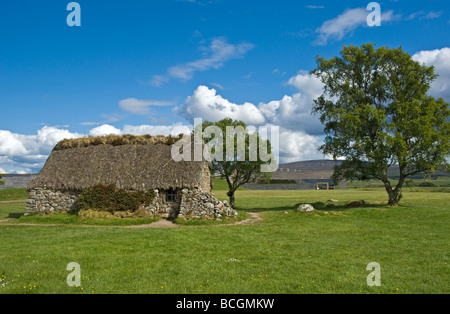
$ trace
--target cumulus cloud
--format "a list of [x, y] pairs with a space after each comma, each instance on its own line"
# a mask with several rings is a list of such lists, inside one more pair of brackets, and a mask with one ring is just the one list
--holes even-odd
[[254, 45], [250, 43], [244, 42], [237, 44], [229, 44], [225, 38], [214, 38], [208, 47], [203, 48], [204, 52], [204, 56], [197, 60], [173, 66], [168, 69], [166, 74], [162, 75], [154, 75], [149, 84], [158, 87], [168, 82], [171, 78], [185, 81], [191, 79], [195, 72], [221, 68], [228, 61], [234, 59], [243, 58], [248, 51], [252, 49]]
[[308, 134], [302, 131], [294, 131], [282, 128], [280, 130], [280, 163], [285, 163], [297, 161], [302, 160], [307, 160], [322, 159], [325, 157], [318, 151], [318, 147], [322, 144], [322, 137]]
[[0, 130], [0, 155], [4, 155], [15, 156], [25, 154], [29, 153], [20, 139], [20, 135], [12, 133], [12, 132], [5, 130]]
[[37, 171], [43, 166], [48, 155], [56, 144], [58, 142], [63, 139], [81, 137], [81, 135], [77, 133], [73, 133], [67, 130], [54, 127], [44, 126], [34, 135], [26, 135], [15, 133], [5, 130], [0, 130], [0, 166], [9, 172], [26, 172]]
[[435, 72], [440, 76], [431, 84], [430, 94], [434, 97], [443, 97], [446, 101], [450, 101], [450, 47], [444, 47], [446, 48], [431, 50], [419, 51], [412, 56], [413, 60], [417, 61], [426, 65], [435, 67]]
[[295, 88], [296, 92], [292, 95], [285, 95], [279, 100], [274, 100], [267, 103], [260, 103], [257, 105], [250, 103], [238, 104], [234, 103], [218, 94], [216, 90], [202, 85], [197, 87], [192, 96], [187, 97], [184, 105], [176, 108], [177, 112], [187, 119], [202, 118], [203, 120], [218, 121], [224, 118], [230, 118], [243, 121], [247, 124], [259, 126], [268, 123], [277, 125], [294, 130], [301, 130], [313, 134], [318, 134], [322, 133], [322, 127], [318, 119], [311, 115], [311, 110], [314, 103], [313, 100], [320, 96], [322, 92], [323, 85], [319, 79], [305, 72], [301, 72], [290, 79], [286, 84]]
[[249, 124], [254, 124], [259, 125], [265, 122], [264, 114], [253, 104], [247, 102], [241, 105], [233, 103], [219, 95], [217, 93], [215, 89], [201, 85], [197, 87], [192, 96], [189, 96], [183, 106], [177, 108], [177, 111], [182, 115], [189, 120], [193, 120], [195, 118], [202, 118], [203, 120], [218, 121], [226, 117], [243, 121]]
[[258, 107], [270, 123], [276, 124], [294, 130], [300, 130], [312, 134], [317, 134], [322, 133], [322, 126], [317, 118], [311, 115], [311, 111], [314, 104], [313, 100], [317, 98], [322, 94], [323, 84], [319, 79], [305, 72], [301, 72], [288, 80], [288, 84], [294, 87], [298, 91], [291, 96], [286, 95], [280, 100], [276, 100], [266, 103], [260, 103]]
[[202, 85], [197, 88], [192, 95], [187, 98], [184, 105], [176, 108], [178, 113], [190, 120], [197, 118], [216, 122], [224, 118], [230, 118], [243, 121], [253, 129], [260, 126], [275, 125], [280, 127], [280, 158], [281, 162], [296, 160], [323, 158], [323, 156], [316, 150], [322, 141], [323, 127], [317, 117], [312, 116], [311, 112], [314, 100], [322, 94], [323, 84], [319, 79], [306, 72], [300, 72], [288, 80], [287, 85], [293, 87], [296, 91], [291, 95], [284, 95], [281, 99], [255, 105], [251, 103], [237, 104], [217, 94], [216, 90]]
[[114, 126], [107, 124], [103, 124], [103, 125], [96, 127], [90, 130], [89, 135], [92, 136], [99, 136], [115, 134], [113, 135], [119, 135], [121, 134], [121, 130], [114, 127]]

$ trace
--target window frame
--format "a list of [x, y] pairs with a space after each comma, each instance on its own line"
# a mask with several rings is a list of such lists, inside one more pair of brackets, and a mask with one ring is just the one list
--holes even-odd
[[166, 198], [165, 196], [166, 202], [170, 202], [172, 203], [176, 202], [177, 198], [177, 190], [172, 188], [166, 190]]

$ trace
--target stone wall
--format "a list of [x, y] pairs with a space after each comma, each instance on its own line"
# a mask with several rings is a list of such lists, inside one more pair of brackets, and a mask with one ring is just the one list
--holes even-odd
[[159, 190], [155, 189], [155, 198], [151, 205], [145, 207], [146, 210], [156, 216], [161, 217], [166, 219], [169, 218], [175, 218], [181, 201], [180, 193], [177, 193], [177, 197], [176, 202], [165, 202], [166, 195], [164, 190]]
[[46, 214], [58, 212], [68, 212], [77, 211], [76, 202], [80, 193], [72, 191], [53, 191], [46, 189], [35, 189], [29, 191], [28, 196], [26, 207], [25, 215], [32, 213], [41, 213]]
[[244, 187], [251, 190], [313, 190], [315, 189], [315, 185], [310, 183], [304, 183], [298, 184], [300, 183], [292, 184], [263, 184], [251, 183], [247, 183], [242, 186]]
[[199, 187], [202, 191], [207, 192], [211, 192], [212, 188], [212, 178], [210, 170], [208, 163], [205, 162], [203, 165], [202, 172], [202, 178], [200, 187]]
[[232, 209], [226, 201], [221, 202], [212, 195], [201, 191], [196, 189], [192, 190], [184, 189], [181, 192], [182, 196], [181, 199], [180, 210], [177, 218], [191, 219], [192, 218], [196, 219], [199, 218], [214, 218], [219, 219], [223, 217], [232, 217], [237, 215], [236, 211]]
[[232, 217], [238, 214], [230, 207], [226, 201], [221, 202], [212, 195], [199, 189], [179, 189], [177, 192], [177, 198], [176, 202], [165, 202], [165, 191], [161, 190], [162, 191], [154, 190], [157, 196], [150, 206], [145, 207], [146, 210], [157, 216], [164, 218], [198, 219], [203, 218], [208, 219], [226, 217]]
[[[151, 205], [144, 208], [157, 217], [166, 218], [174, 218], [193, 219], [202, 218], [209, 219], [235, 216], [238, 213], [232, 209], [226, 201], [221, 202], [212, 195], [199, 189], [177, 189], [176, 202], [166, 202], [165, 190], [155, 190], [156, 196]], [[46, 189], [35, 189], [29, 191], [25, 215], [32, 213], [37, 213], [48, 214], [58, 212], [69, 212], [78, 211], [77, 202], [80, 192], [68, 191], [53, 191]]]

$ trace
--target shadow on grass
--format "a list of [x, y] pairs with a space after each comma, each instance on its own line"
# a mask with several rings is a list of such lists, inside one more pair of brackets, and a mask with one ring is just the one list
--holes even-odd
[[9, 213], [7, 217], [5, 218], [17, 219], [22, 218], [20, 217], [24, 216], [24, 215], [23, 211], [22, 213]]
[[[237, 209], [247, 212], [256, 212], [273, 211], [277, 211], [296, 210], [300, 204], [311, 204], [315, 210], [324, 211], [344, 211], [353, 208], [384, 208], [391, 207], [386, 203], [381, 204], [377, 203], [367, 203], [364, 201], [355, 201], [342, 204], [337, 204], [326, 202], [327, 203], [321, 202], [317, 202], [309, 203], [305, 202], [299, 203], [289, 206], [284, 206], [265, 208], [241, 208], [237, 205]], [[402, 206], [401, 204], [396, 206]]]

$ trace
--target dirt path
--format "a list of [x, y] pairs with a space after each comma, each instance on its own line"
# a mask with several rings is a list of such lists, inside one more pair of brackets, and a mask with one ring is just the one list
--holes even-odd
[[258, 213], [252, 212], [247, 212], [252, 216], [250, 218], [240, 221], [234, 223], [218, 225], [216, 226], [226, 226], [239, 225], [252, 224], [257, 222], [262, 221], [262, 219], [259, 215]]
[[17, 203], [26, 203], [26, 200], [12, 200], [8, 201], [0, 201], [0, 204]]
[[180, 226], [168, 220], [160, 220], [150, 224], [140, 225], [128, 226], [128, 228], [133, 228], [137, 229], [142, 228], [177, 228]]
[[[150, 224], [127, 226], [105, 226], [87, 225], [65, 224], [46, 224], [24, 223], [8, 223], [8, 220], [0, 220], [0, 226], [40, 226], [47, 227], [51, 226], [58, 227], [64, 226], [75, 227], [79, 226], [84, 227], [103, 227], [130, 228], [134, 229], [157, 228], [178, 228], [181, 226], [169, 221], [163, 219]], [[225, 224], [211, 225], [214, 226], [224, 226], [243, 225], [252, 224], [263, 220], [258, 214], [253, 212], [249, 212], [251, 217], [247, 219], [233, 223]], [[189, 226], [183, 226], [186, 227], [191, 227]]]

